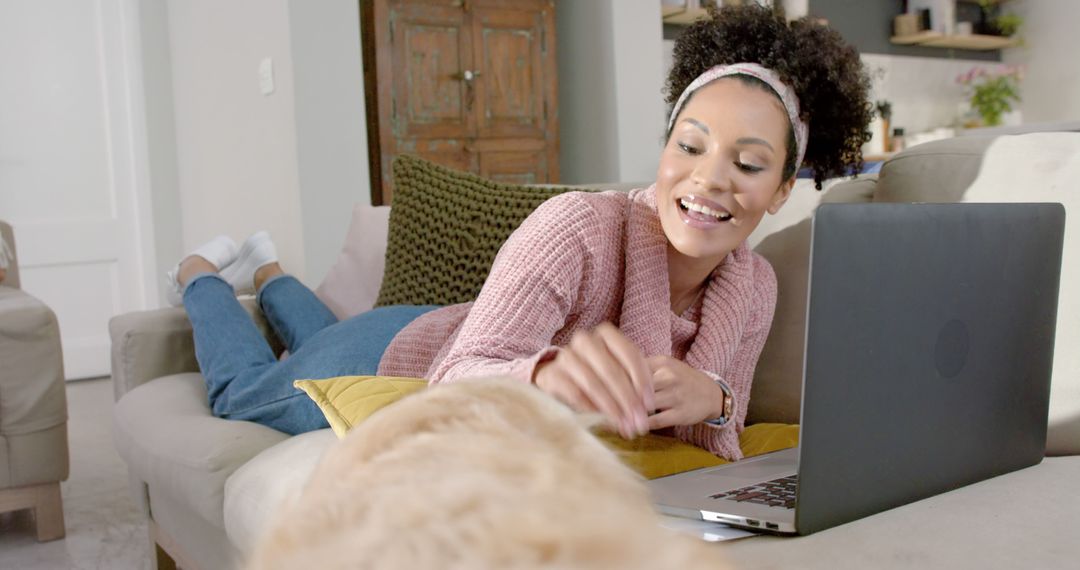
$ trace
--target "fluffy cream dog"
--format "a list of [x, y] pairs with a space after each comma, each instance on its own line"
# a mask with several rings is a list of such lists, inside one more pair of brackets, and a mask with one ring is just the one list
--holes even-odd
[[724, 567], [716, 547], [660, 528], [643, 481], [586, 430], [595, 419], [582, 418], [534, 388], [504, 379], [485, 379], [441, 385], [409, 397], [373, 415], [328, 452], [300, 496], [278, 511], [251, 557], [251, 569], [364, 569], [649, 569], [715, 569]]

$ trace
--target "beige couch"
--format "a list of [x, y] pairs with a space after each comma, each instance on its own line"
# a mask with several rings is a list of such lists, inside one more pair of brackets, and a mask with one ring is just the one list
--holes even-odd
[[21, 290], [13, 232], [8, 224], [0, 221], [0, 235], [12, 250], [4, 280], [0, 284], [0, 512], [32, 508], [35, 518], [37, 540], [45, 541], [63, 538], [65, 533], [60, 484], [69, 474], [66, 394], [59, 329], [56, 317], [52, 310], [39, 300]]
[[[227, 567], [249, 550], [270, 513], [282, 498], [300, 487], [323, 451], [336, 440], [328, 429], [292, 437], [255, 424], [215, 419], [208, 410], [204, 385], [194, 361], [189, 325], [179, 309], [122, 315], [111, 322], [114, 380], [118, 401], [115, 418], [117, 447], [130, 468], [132, 483], [150, 522], [159, 563], [206, 569]], [[937, 567], [1063, 567], [1076, 562], [1080, 553], [1071, 536], [1080, 522], [1080, 495], [1074, 491], [1080, 476], [1080, 457], [1047, 457], [1042, 464], [807, 537], [795, 538], [756, 537], [731, 544], [728, 550], [742, 567], [857, 567], [880, 568]], [[1063, 201], [1068, 209], [1080, 208], [1077, 196], [1067, 192], [1080, 167], [1068, 152], [1080, 157], [1080, 135], [1031, 135], [994, 139], [962, 138], [916, 147], [888, 161], [879, 176], [834, 185], [818, 194], [802, 182], [780, 216], [767, 219], [752, 238], [753, 245], [774, 264], [781, 285], [776, 320], [757, 372], [750, 413], [753, 420], [797, 421], [810, 215], [820, 201]], [[1077, 239], [1076, 222], [1069, 221], [1057, 351], [1055, 369], [1049, 452], [1056, 455], [1080, 454], [1080, 365], [1068, 358], [1080, 333], [1076, 295], [1068, 296], [1065, 289], [1079, 279]], [[378, 256], [377, 238], [370, 246]]]

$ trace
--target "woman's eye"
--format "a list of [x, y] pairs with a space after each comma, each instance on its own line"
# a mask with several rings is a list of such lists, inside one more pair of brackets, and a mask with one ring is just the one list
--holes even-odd
[[745, 172], [752, 173], [762, 172], [764, 168], [740, 161], [736, 161], [736, 166]]
[[684, 152], [691, 155], [696, 155], [700, 154], [700, 150], [695, 147], [688, 145], [684, 143], [677, 143], [678, 147]]

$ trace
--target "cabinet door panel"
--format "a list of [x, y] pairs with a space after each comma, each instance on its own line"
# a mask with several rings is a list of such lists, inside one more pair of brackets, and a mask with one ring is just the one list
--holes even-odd
[[480, 153], [480, 175], [496, 181], [514, 184], [541, 184], [549, 182], [545, 152], [506, 152], [492, 151]]
[[391, 10], [391, 35], [394, 89], [391, 113], [394, 136], [398, 138], [446, 138], [467, 136], [471, 130], [470, 104], [467, 84], [459, 78], [460, 72], [472, 65], [471, 34], [465, 23], [465, 14], [458, 8], [421, 4], [397, 4]]
[[476, 7], [472, 11], [472, 31], [474, 43], [474, 65], [482, 72], [476, 81], [475, 92], [476, 100], [475, 119], [480, 137], [545, 137], [545, 90], [544, 55], [548, 32], [545, 28], [550, 19], [545, 17], [547, 10], [523, 4], [519, 7], [487, 8]]

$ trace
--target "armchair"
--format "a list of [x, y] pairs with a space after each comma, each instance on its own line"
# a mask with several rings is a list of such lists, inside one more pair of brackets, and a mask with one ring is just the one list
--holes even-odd
[[0, 220], [0, 236], [7, 242], [11, 253], [0, 288], [0, 512], [32, 508], [35, 516], [37, 539], [42, 542], [62, 538], [65, 532], [60, 484], [69, 474], [66, 396], [59, 329], [55, 314], [47, 305], [21, 290], [12, 228]]

